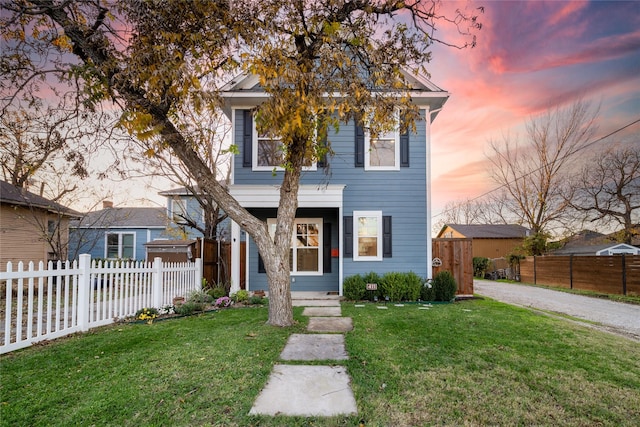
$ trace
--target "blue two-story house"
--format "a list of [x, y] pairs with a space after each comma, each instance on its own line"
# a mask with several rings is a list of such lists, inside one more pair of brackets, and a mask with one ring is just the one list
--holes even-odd
[[[332, 154], [322, 161], [308, 166], [302, 173], [298, 198], [299, 205], [291, 245], [291, 291], [322, 291], [342, 293], [342, 284], [345, 277], [356, 274], [412, 271], [423, 277], [431, 277], [430, 136], [431, 124], [450, 95], [422, 76], [410, 76], [413, 102], [420, 108], [421, 120], [416, 123], [416, 131], [403, 134], [398, 129], [372, 139], [363, 127], [353, 121], [340, 126], [339, 131], [330, 129], [327, 138]], [[263, 102], [267, 95], [261, 90], [256, 76], [241, 76], [226, 86], [223, 94], [226, 101], [225, 111], [233, 126], [233, 142], [239, 150], [232, 160], [230, 193], [254, 215], [275, 226], [275, 221], [283, 172], [279, 171], [278, 141], [257, 133], [252, 109]], [[240, 266], [240, 243], [245, 238], [238, 224], [232, 222], [232, 281], [235, 288], [240, 281], [240, 269], [245, 268], [247, 290], [268, 289], [266, 275], [255, 244], [251, 240], [245, 246], [247, 263]]]

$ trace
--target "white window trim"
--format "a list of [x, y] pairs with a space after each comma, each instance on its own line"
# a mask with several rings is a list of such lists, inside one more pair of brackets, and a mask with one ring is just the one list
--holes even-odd
[[[382, 211], [353, 211], [353, 261], [383, 261], [383, 219]], [[358, 232], [359, 218], [363, 217], [376, 217], [378, 221], [377, 244], [377, 256], [360, 256], [358, 249]]]
[[[297, 261], [297, 258], [294, 252], [293, 260], [294, 264], [290, 273], [291, 276], [323, 276], [323, 247], [323, 218], [296, 218], [294, 221], [294, 227], [290, 244], [290, 248], [295, 248], [295, 229], [298, 224], [302, 223], [306, 224], [309, 223], [314, 223], [318, 224], [318, 271], [312, 272], [299, 272], [294, 268]], [[276, 224], [276, 218], [269, 218], [267, 222], [269, 230], [271, 230], [271, 226]]]
[[[252, 119], [253, 130], [252, 133], [252, 171], [266, 171], [270, 172], [277, 171], [284, 171], [284, 168], [280, 166], [258, 166], [258, 132], [256, 126], [255, 115]], [[303, 166], [302, 171], [317, 171], [317, 161], [314, 161], [311, 166], [305, 167]]]
[[176, 210], [175, 208], [176, 204], [180, 205], [181, 207], [182, 214], [186, 216], [187, 214], [187, 210], [186, 212], [187, 205], [186, 201], [180, 198], [175, 198], [171, 199], [171, 213], [170, 217], [172, 221], [172, 222], [176, 223], [179, 221], [184, 221], [183, 219], [179, 218], [176, 219], [175, 214]]
[[[123, 245], [122, 238], [123, 240], [123, 235], [133, 235], [133, 253], [131, 259], [135, 260], [136, 258], [137, 237], [137, 233], [133, 232], [112, 232], [109, 231], [105, 232], [104, 241], [105, 242], [104, 249], [104, 259], [123, 259], [122, 255]], [[108, 235], [118, 235], [118, 258], [108, 258]]]
[[400, 140], [399, 117], [399, 113], [397, 109], [394, 114], [394, 140], [395, 162], [394, 166], [371, 166], [370, 162], [371, 146], [371, 136], [369, 130], [365, 129], [364, 143], [365, 157], [364, 167], [365, 171], [400, 171]]

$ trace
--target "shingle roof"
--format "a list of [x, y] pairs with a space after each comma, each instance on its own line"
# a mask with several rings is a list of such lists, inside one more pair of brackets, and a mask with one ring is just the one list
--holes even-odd
[[448, 226], [468, 238], [523, 238], [527, 236], [530, 230], [522, 226], [514, 224], [445, 224]]
[[41, 196], [37, 195], [26, 190], [15, 186], [5, 181], [0, 180], [0, 203], [3, 204], [36, 208], [46, 210], [53, 213], [66, 215], [67, 216], [78, 217], [82, 215], [74, 210]]
[[167, 226], [168, 220], [166, 208], [146, 207], [122, 207], [118, 208], [108, 208], [93, 212], [87, 213], [84, 218], [71, 226], [78, 228], [163, 228]]

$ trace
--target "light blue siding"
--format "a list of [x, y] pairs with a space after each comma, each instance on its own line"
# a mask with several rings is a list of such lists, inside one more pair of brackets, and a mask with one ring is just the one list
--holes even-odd
[[135, 234], [135, 252], [134, 256], [135, 260], [145, 260], [146, 256], [146, 250], [144, 244], [157, 239], [166, 239], [165, 229], [131, 228], [114, 228], [106, 229], [102, 228], [100, 229], [75, 229], [70, 232], [70, 251], [69, 255], [70, 259], [77, 259], [80, 254], [88, 253], [93, 258], [105, 258], [106, 237], [107, 233], [131, 233]]
[[[343, 258], [344, 277], [373, 271], [381, 274], [392, 271], [412, 271], [423, 277], [427, 275], [427, 231], [426, 204], [426, 141], [427, 129], [422, 110], [422, 120], [416, 123], [417, 131], [409, 136], [410, 167], [402, 167], [399, 171], [369, 171], [354, 165], [355, 138], [355, 126], [353, 122], [341, 125], [338, 133], [331, 129], [327, 139], [334, 154], [328, 158], [328, 168], [302, 172], [301, 184], [319, 185], [328, 184], [345, 184], [343, 196], [343, 216], [350, 216], [356, 211], [381, 211], [383, 216], [392, 216], [392, 257], [373, 262], [354, 261], [350, 258]], [[281, 183], [283, 172], [252, 171], [251, 167], [243, 167], [243, 110], [235, 110], [234, 140], [240, 151], [234, 158], [234, 185], [276, 185]], [[257, 274], [257, 261], [255, 245], [250, 244], [249, 265], [250, 273], [249, 280], [251, 289], [267, 288], [264, 278]], [[296, 278], [294, 289], [321, 287], [316, 278]], [[330, 277], [320, 277], [324, 283], [322, 290], [337, 284], [337, 264]], [[337, 238], [337, 223], [333, 231]]]

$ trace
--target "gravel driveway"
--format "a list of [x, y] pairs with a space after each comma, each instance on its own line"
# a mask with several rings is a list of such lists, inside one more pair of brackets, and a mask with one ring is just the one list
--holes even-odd
[[[474, 293], [510, 304], [563, 314], [597, 323], [597, 328], [622, 335], [640, 341], [640, 305], [634, 305], [578, 295], [531, 286], [482, 280], [474, 280]], [[585, 323], [585, 325], [594, 326], [590, 324]]]

